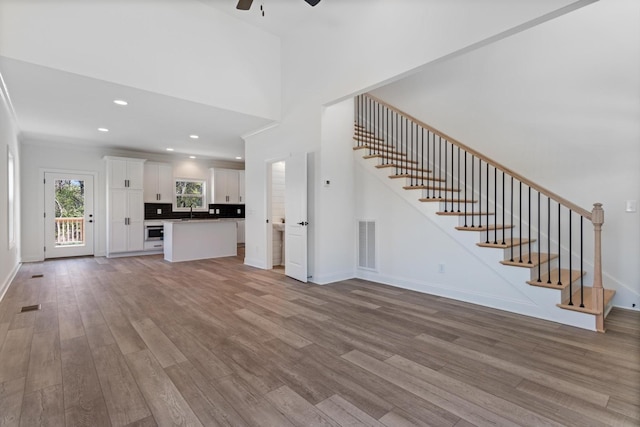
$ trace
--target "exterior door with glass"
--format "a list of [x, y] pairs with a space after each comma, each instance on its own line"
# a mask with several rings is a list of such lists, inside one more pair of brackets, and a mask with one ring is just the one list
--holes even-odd
[[45, 258], [53, 258], [90, 255], [94, 255], [94, 179], [93, 175], [70, 173], [59, 173], [45, 172], [44, 184], [45, 188], [45, 210], [44, 214], [45, 226]]

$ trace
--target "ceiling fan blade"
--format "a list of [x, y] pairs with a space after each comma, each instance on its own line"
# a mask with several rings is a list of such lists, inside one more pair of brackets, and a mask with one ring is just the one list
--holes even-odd
[[321, 0], [305, 0], [308, 4], [312, 6], [316, 6], [320, 1]]
[[252, 4], [253, 0], [239, 0], [237, 5], [236, 8], [236, 9], [243, 10], [249, 10]]

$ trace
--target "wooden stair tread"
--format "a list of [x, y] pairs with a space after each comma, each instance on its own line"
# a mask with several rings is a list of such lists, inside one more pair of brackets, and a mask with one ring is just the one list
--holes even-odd
[[512, 239], [508, 238], [509, 239], [505, 239], [503, 244], [501, 239], [498, 243], [489, 242], [491, 243], [482, 242], [475, 245], [488, 248], [495, 248], [504, 249], [517, 246], [521, 243], [524, 245], [530, 242], [535, 242], [537, 239], [525, 239], [527, 238], [522, 239], [516, 238]]
[[[539, 257], [537, 253], [532, 253], [530, 254], [524, 254], [520, 257], [521, 256], [514, 257], [514, 261], [506, 260], [499, 261], [501, 264], [506, 265], [527, 268], [531, 268], [535, 267], [539, 264], [545, 263], [554, 259], [559, 256], [556, 254], [549, 254], [545, 253], [541, 253]], [[522, 262], [519, 261], [522, 260]], [[528, 262], [531, 261], [531, 263]]]
[[391, 153], [397, 156], [406, 156], [406, 154], [397, 151], [392, 147], [389, 146], [388, 148], [383, 146], [374, 146], [367, 144], [366, 144], [354, 147], [353, 148], [354, 151], [366, 149], [366, 150], [381, 151], [388, 153]]
[[467, 211], [466, 213], [464, 212], [450, 211], [448, 212], [436, 212], [437, 215], [446, 216], [473, 216], [490, 215], [494, 215], [496, 214], [492, 212], [486, 213], [488, 212], [471, 212]]
[[459, 192], [460, 190], [461, 189], [447, 188], [439, 187], [435, 185], [416, 185], [412, 186], [403, 186], [403, 189], [408, 190], [436, 190], [450, 192]]
[[[439, 182], [443, 182], [446, 180], [444, 179], [438, 178], [430, 176], [424, 176], [418, 175], [408, 174], [404, 173], [406, 174], [398, 174], [390, 175], [389, 178], [392, 179], [398, 179], [403, 178], [407, 179], [426, 180]], [[424, 173], [431, 173], [431, 171], [428, 171]]]
[[402, 165], [394, 163], [389, 163], [387, 164], [377, 165], [374, 167], [379, 168], [395, 168], [404, 170], [408, 170], [424, 172], [431, 172], [429, 170], [415, 166], [407, 165]]
[[459, 226], [455, 227], [456, 230], [463, 231], [485, 231], [492, 230], [509, 229], [514, 227], [513, 225], [491, 224], [488, 225], [478, 226], [473, 227], [469, 226], [465, 227], [466, 226]]
[[445, 202], [449, 203], [453, 202], [454, 204], [461, 203], [476, 203], [479, 201], [475, 200], [467, 199], [462, 199], [458, 200], [450, 197], [445, 199], [445, 198], [440, 197], [436, 198], [434, 197], [430, 197], [432, 198], [420, 198], [419, 201], [422, 202]]
[[[563, 269], [555, 269], [548, 273], [542, 272], [539, 283], [536, 278], [526, 282], [529, 284], [535, 286], [544, 287], [554, 289], [563, 289], [569, 286], [570, 282], [574, 282], [580, 279], [580, 277], [586, 274], [584, 271]], [[561, 285], [558, 284], [560, 281]]]
[[364, 155], [363, 157], [364, 159], [381, 158], [389, 160], [399, 160], [404, 163], [415, 164], [419, 163], [418, 162], [414, 160], [409, 160], [404, 158], [398, 157], [400, 155], [395, 154], [391, 155], [379, 154], [372, 154], [370, 155]]
[[[569, 305], [568, 299], [557, 305], [559, 307], [564, 309], [597, 315], [602, 314], [602, 310], [599, 308], [593, 307], [593, 299], [592, 295], [593, 287], [589, 286], [583, 286], [583, 298], [582, 300], [584, 307], [580, 307], [581, 300], [580, 295], [581, 291], [579, 287], [573, 293], [572, 299], [573, 301], [573, 305]], [[609, 303], [615, 294], [615, 290], [604, 289], [604, 307], [607, 307]]]

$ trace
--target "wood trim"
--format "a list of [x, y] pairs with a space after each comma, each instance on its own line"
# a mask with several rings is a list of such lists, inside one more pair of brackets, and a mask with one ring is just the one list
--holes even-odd
[[549, 190], [537, 184], [498, 162], [493, 160], [442, 132], [430, 126], [407, 113], [396, 108], [382, 100], [368, 93], [364, 94], [376, 102], [405, 117], [442, 138], [468, 152], [476, 157], [510, 175], [524, 184], [554, 200], [584, 217], [590, 221], [592, 220], [592, 214], [587, 210], [577, 205]]

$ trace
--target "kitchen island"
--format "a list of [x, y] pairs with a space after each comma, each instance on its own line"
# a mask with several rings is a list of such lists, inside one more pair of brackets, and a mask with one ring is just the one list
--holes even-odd
[[237, 256], [237, 225], [235, 221], [200, 219], [192, 219], [188, 220], [174, 220], [164, 221], [164, 259], [171, 262], [176, 262], [232, 256]]

